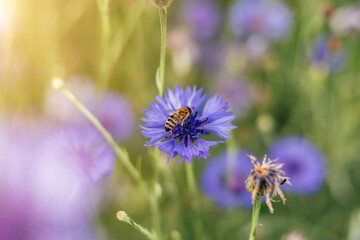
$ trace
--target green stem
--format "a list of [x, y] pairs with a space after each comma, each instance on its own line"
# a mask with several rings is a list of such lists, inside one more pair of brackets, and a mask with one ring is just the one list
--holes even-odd
[[[161, 35], [160, 61], [156, 76], [156, 83], [158, 90], [159, 96], [163, 96], [163, 93], [165, 81], [165, 69], [166, 51], [167, 27], [166, 23], [167, 19], [167, 12], [166, 8], [159, 8], [160, 27]], [[151, 200], [150, 202], [154, 227], [155, 230], [161, 238], [161, 215], [159, 203], [159, 197], [156, 191], [158, 183], [159, 167], [160, 154], [158, 149], [154, 149], [154, 152], [152, 153], [154, 161], [154, 171], [153, 188]]]
[[129, 173], [130, 175], [136, 182], [148, 197], [151, 198], [151, 193], [148, 187], [137, 170], [133, 165], [130, 160], [129, 156], [126, 150], [118, 145], [117, 144], [111, 135], [102, 125], [99, 121], [80, 101], [63, 85], [62, 85], [57, 88], [62, 91], [69, 100], [85, 115], [88, 119], [98, 130], [113, 149], [117, 156], [120, 160], [125, 168]]
[[110, 57], [109, 50], [111, 34], [111, 24], [109, 10], [109, 0], [97, 0], [100, 14], [101, 24], [101, 41], [100, 45], [101, 59], [99, 66], [100, 67], [99, 72], [99, 81], [101, 82], [105, 82], [108, 80], [109, 74], [109, 55]]
[[196, 240], [201, 239], [203, 239], [203, 226], [201, 218], [200, 201], [199, 201], [197, 184], [196, 184], [194, 172], [193, 168], [192, 163], [188, 164], [185, 164], [186, 172], [186, 177], [188, 186], [191, 194], [192, 202], [192, 206], [194, 213], [195, 225], [194, 223], [195, 233], [195, 238]]
[[167, 12], [166, 8], [159, 8], [160, 27], [161, 37], [160, 59], [160, 63], [157, 70], [156, 79], [156, 83], [158, 90], [160, 96], [164, 95], [163, 94], [165, 82], [165, 65], [166, 53], [167, 33]]
[[154, 162], [154, 172], [152, 188], [152, 197], [150, 203], [151, 210], [152, 214], [152, 220], [155, 231], [158, 233], [160, 239], [162, 235], [161, 232], [161, 214], [159, 200], [160, 195], [158, 191], [159, 191], [158, 187], [159, 187], [158, 183], [159, 179], [159, 171], [160, 153], [158, 149], [153, 149], [152, 154], [152, 155]]
[[150, 232], [145, 228], [138, 224], [131, 218], [127, 215], [127, 213], [123, 211], [119, 211], [117, 214], [117, 218], [121, 221], [126, 223], [130, 225], [143, 234], [149, 239], [152, 240], [159, 240], [159, 239], [156, 234], [154, 234]]
[[252, 218], [251, 225], [251, 229], [250, 233], [249, 240], [255, 240], [255, 238], [256, 228], [258, 224], [259, 216], [261, 205], [261, 197], [259, 196], [257, 196], [254, 201], [253, 206]]

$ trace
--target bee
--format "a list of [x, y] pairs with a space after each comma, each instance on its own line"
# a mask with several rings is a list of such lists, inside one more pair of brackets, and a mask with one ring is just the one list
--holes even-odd
[[168, 132], [172, 130], [179, 124], [183, 125], [191, 114], [192, 112], [191, 108], [189, 107], [182, 107], [178, 109], [171, 115], [170, 115], [166, 123], [164, 129], [165, 127], [166, 132]]
[[280, 185], [282, 185], [288, 181], [287, 178], [284, 178], [280, 183]]

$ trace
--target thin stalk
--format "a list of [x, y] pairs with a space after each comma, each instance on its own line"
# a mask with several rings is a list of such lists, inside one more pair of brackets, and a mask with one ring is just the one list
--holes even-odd
[[137, 223], [131, 218], [127, 215], [127, 213], [123, 211], [119, 211], [117, 214], [117, 218], [121, 221], [126, 223], [130, 225], [143, 234], [149, 239], [152, 240], [159, 240], [159, 239], [156, 234], [154, 234], [148, 231], [148, 230]]
[[185, 164], [186, 174], [187, 183], [191, 194], [192, 202], [192, 206], [194, 213], [194, 218], [195, 222], [194, 226], [195, 234], [195, 239], [203, 239], [203, 226], [201, 218], [201, 212], [199, 199], [198, 194], [198, 188], [196, 183], [195, 178], [193, 167], [193, 164]]
[[160, 63], [157, 70], [156, 79], [156, 83], [158, 90], [160, 96], [164, 95], [163, 94], [165, 82], [165, 66], [167, 37], [167, 9], [165, 8], [159, 8], [160, 27], [161, 37], [160, 59]]
[[133, 165], [130, 160], [129, 156], [126, 150], [118, 145], [117, 144], [111, 135], [102, 125], [96, 117], [70, 92], [70, 90], [65, 87], [61, 81], [60, 83], [56, 88], [62, 91], [67, 98], [86, 116], [91, 123], [95, 126], [112, 148], [123, 165], [130, 175], [140, 187], [149, 198], [151, 198], [151, 194], [145, 182], [137, 170]]
[[101, 26], [101, 41], [100, 45], [101, 61], [99, 65], [100, 69], [99, 70], [99, 80], [100, 82], [104, 82], [108, 81], [109, 75], [109, 49], [111, 34], [111, 24], [109, 10], [109, 0], [97, 0], [100, 14]]
[[[0, 97], [2, 98], [0, 102], [0, 108], [6, 108], [7, 106], [6, 101], [7, 103], [8, 97], [8, 87], [9, 81], [8, 76], [9, 72], [9, 68], [11, 64], [12, 54], [14, 42], [14, 28], [16, 16], [14, 15], [18, 12], [16, 10], [18, 6], [17, 4], [18, 0], [12, 0], [13, 6], [10, 10], [11, 12], [9, 13], [11, 17], [9, 25], [9, 30], [8, 34], [5, 35], [5, 43], [4, 54], [2, 60], [2, 68], [0, 85]], [[5, 86], [1, 86], [2, 84]]]
[[255, 240], [255, 238], [256, 228], [258, 224], [259, 216], [261, 205], [261, 197], [259, 196], [257, 196], [254, 201], [253, 206], [252, 218], [251, 225], [251, 229], [250, 233], [249, 240]]
[[[167, 12], [166, 8], [159, 8], [160, 27], [161, 37], [160, 60], [159, 68], [158, 66], [156, 77], [156, 85], [158, 89], [159, 96], [163, 96], [165, 81], [166, 48], [167, 34]], [[159, 172], [159, 166], [160, 154], [158, 149], [154, 149], [153, 155], [154, 163], [154, 172], [153, 187], [152, 196], [150, 201], [154, 227], [156, 231], [161, 238], [161, 215], [159, 203], [159, 197], [157, 193], [158, 178]]]
[[152, 214], [152, 220], [155, 231], [158, 233], [160, 239], [162, 235], [161, 234], [161, 214], [159, 200], [160, 195], [159, 190], [159, 183], [158, 185], [159, 177], [159, 171], [160, 153], [158, 149], [153, 149], [152, 155], [154, 162], [154, 171], [152, 189], [152, 197], [150, 201], [150, 206]]
[[[138, 1], [140, 6], [136, 5], [136, 11], [132, 9], [131, 13], [133, 14], [128, 14], [129, 17], [126, 20], [126, 24], [123, 25], [125, 26], [121, 26], [116, 30], [114, 31], [114, 35], [113, 40], [111, 43], [110, 50], [109, 54], [110, 62], [109, 70], [113, 69], [116, 62], [119, 59], [128, 43], [130, 38], [131, 37], [139, 22], [147, 4], [145, 1]], [[105, 86], [106, 88], [106, 83]]]

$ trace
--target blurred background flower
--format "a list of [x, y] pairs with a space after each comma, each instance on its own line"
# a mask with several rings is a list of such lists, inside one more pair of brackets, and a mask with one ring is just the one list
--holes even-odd
[[[6, 143], [0, 144], [0, 164], [1, 168], [0, 183], [0, 239], [18, 240], [22, 239], [97, 239], [92, 222], [96, 207], [87, 194], [82, 193], [76, 191], [79, 173], [74, 167], [74, 159], [68, 159], [65, 155], [55, 158], [43, 153], [50, 150], [47, 146], [47, 136], [51, 135], [51, 128], [46, 129], [41, 119], [27, 121], [21, 119], [8, 119], [1, 124], [1, 136], [6, 138]], [[69, 138], [65, 141], [72, 142]], [[51, 148], [58, 151], [58, 148]]]
[[343, 47], [342, 41], [339, 37], [326, 35], [321, 35], [316, 38], [313, 43], [312, 54], [310, 61], [311, 61], [312, 67], [321, 70], [325, 71], [336, 72], [340, 71], [344, 68], [347, 59], [347, 55]]
[[230, 110], [239, 118], [245, 117], [254, 102], [251, 96], [251, 87], [249, 83], [245, 80], [241, 78], [232, 77], [228, 76], [221, 76], [217, 78], [216, 86], [215, 88], [220, 96], [224, 96], [223, 97], [225, 101], [229, 102]]
[[237, 37], [242, 38], [255, 34], [268, 39], [280, 39], [284, 37], [292, 24], [292, 13], [287, 5], [280, 1], [258, 0], [245, 0], [241, 1], [235, 1], [230, 9], [229, 18], [229, 22], [231, 30]]
[[135, 116], [133, 109], [128, 99], [114, 92], [104, 92], [100, 98], [93, 99], [92, 104], [88, 104], [88, 107], [99, 120], [100, 122], [109, 132], [114, 137], [116, 141], [120, 142], [126, 139], [131, 136], [134, 131], [135, 123], [136, 123]]
[[357, 4], [353, 4], [344, 6], [335, 10], [331, 16], [330, 21], [330, 26], [333, 31], [338, 34], [343, 34], [358, 33], [360, 30], [360, 5], [359, 3]]
[[301, 137], [288, 137], [280, 140], [272, 144], [269, 149], [269, 155], [273, 158], [279, 158], [280, 162], [284, 163], [283, 169], [289, 178], [293, 186], [283, 186], [284, 191], [288, 191], [298, 193], [311, 194], [319, 191], [325, 180], [327, 171], [325, 158], [319, 149], [307, 140]]
[[[92, 84], [89, 80], [78, 78], [72, 78], [67, 84], [69, 88], [76, 96], [94, 115], [106, 129], [112, 134], [116, 141], [120, 142], [131, 136], [134, 130], [135, 124], [135, 114], [130, 102], [127, 98], [117, 93], [109, 91], [99, 94], [96, 91], [96, 86]], [[72, 102], [65, 97], [61, 92], [54, 89], [48, 89], [46, 96], [45, 110], [49, 116], [56, 122], [59, 122], [65, 124], [87, 124], [88, 121]]]
[[213, 39], [212, 38], [219, 32], [222, 21], [222, 13], [217, 1], [211, 0], [189, 0], [184, 3], [184, 20], [188, 25], [191, 33], [194, 38], [200, 41]]
[[204, 193], [221, 207], [225, 208], [242, 207], [248, 208], [251, 207], [251, 195], [246, 188], [244, 183], [248, 176], [252, 168], [250, 161], [247, 156], [247, 152], [242, 150], [237, 150], [233, 155], [226, 153], [224, 153], [214, 158], [206, 164], [206, 166], [202, 173], [201, 180], [201, 188]]

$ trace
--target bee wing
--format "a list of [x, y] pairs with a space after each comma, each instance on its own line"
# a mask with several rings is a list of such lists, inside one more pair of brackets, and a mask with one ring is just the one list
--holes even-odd
[[163, 111], [165, 113], [169, 113], [167, 114], [172, 113], [173, 113], [177, 111], [177, 109], [171, 109]]

